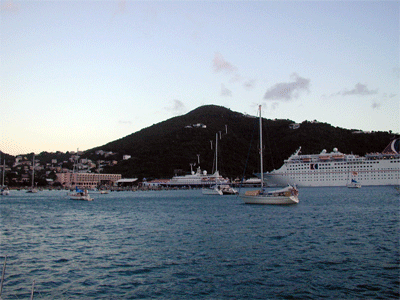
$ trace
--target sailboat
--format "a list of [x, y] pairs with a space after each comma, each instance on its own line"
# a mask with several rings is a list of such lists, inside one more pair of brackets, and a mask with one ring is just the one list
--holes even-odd
[[246, 191], [244, 195], [240, 195], [246, 204], [271, 204], [280, 205], [297, 204], [299, 201], [298, 196], [299, 192], [298, 192], [297, 188], [290, 185], [282, 189], [270, 191], [266, 191], [264, 188], [263, 156], [262, 133], [262, 125], [261, 108], [261, 104], [259, 107], [259, 118], [260, 134], [260, 163], [261, 185], [259, 190], [251, 191]]
[[83, 190], [79, 189], [76, 185], [75, 193], [71, 193], [69, 196], [71, 200], [80, 200], [89, 201], [93, 201], [94, 199], [90, 197], [88, 190]]
[[[69, 198], [72, 200], [78, 200], [89, 201], [93, 201], [94, 199], [95, 198], [91, 198], [87, 189], [81, 190], [76, 184], [75, 188], [75, 192], [69, 194]], [[73, 171], [73, 176], [75, 173], [75, 167], [77, 159], [77, 157], [76, 156], [74, 160]], [[77, 152], [78, 154], [79, 150], [79, 148]], [[73, 177], [74, 179], [74, 176]]]
[[32, 183], [31, 188], [26, 192], [31, 193], [37, 193], [38, 191], [34, 186], [34, 181], [35, 165], [35, 154], [33, 154], [32, 167]]
[[2, 179], [2, 184], [1, 186], [0, 195], [4, 196], [9, 195], [9, 191], [8, 188], [5, 188], [4, 185], [5, 168], [5, 158], [3, 161]]
[[[349, 188], [361, 188], [361, 184], [358, 182], [353, 178], [351, 178], [351, 182], [346, 185]], [[357, 172], [352, 172], [352, 176], [356, 176], [357, 174]]]
[[351, 182], [348, 184], [347, 185], [348, 188], [361, 188], [361, 184], [356, 181], [355, 179], [351, 179]]
[[207, 195], [235, 195], [239, 193], [232, 187], [228, 184], [226, 183], [222, 183], [219, 181], [218, 160], [218, 133], [216, 133], [215, 154], [215, 160], [216, 164], [215, 168], [216, 170], [214, 174], [216, 175], [216, 182], [214, 186], [208, 187], [202, 189], [202, 194]]

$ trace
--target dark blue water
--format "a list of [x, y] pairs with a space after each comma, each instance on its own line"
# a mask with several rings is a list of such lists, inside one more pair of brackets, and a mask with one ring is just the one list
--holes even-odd
[[393, 187], [364, 187], [360, 189], [334, 188], [300, 188], [300, 204], [292, 206], [263, 206], [245, 205], [237, 196], [203, 196], [200, 190], [140, 192], [114, 192], [107, 195], [96, 195], [93, 202], [72, 201], [65, 197], [65, 192], [43, 191], [36, 194], [13, 191], [11, 195], [0, 198], [1, 228], [1, 264], [7, 254], [7, 264], [2, 299], [29, 299], [32, 282], [36, 281], [34, 299], [315, 299], [399, 299], [399, 234], [400, 228], [399, 197]]

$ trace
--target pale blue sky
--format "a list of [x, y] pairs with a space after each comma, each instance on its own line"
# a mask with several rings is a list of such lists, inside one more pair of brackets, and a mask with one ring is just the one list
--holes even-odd
[[291, 119], [297, 122], [314, 119], [344, 128], [353, 129], [400, 132], [399, 117], [399, 3], [393, 1], [158, 1], [1, 1], [1, 30], [0, 109], [1, 125], [0, 150], [13, 155], [32, 152], [85, 150], [118, 139], [141, 129], [207, 104], [221, 105], [235, 111], [256, 115], [257, 104], [263, 104], [263, 117]]

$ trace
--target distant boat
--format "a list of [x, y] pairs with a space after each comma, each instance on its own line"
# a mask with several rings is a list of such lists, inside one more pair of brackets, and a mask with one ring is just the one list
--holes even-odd
[[97, 194], [107, 194], [110, 192], [107, 190], [102, 190], [94, 189], [92, 192], [92, 193]]
[[35, 189], [34, 182], [35, 164], [35, 154], [33, 154], [32, 167], [32, 183], [31, 188], [26, 192], [29, 193], [37, 193], [38, 191], [36, 187]]
[[9, 195], [9, 189], [7, 188], [1, 188], [0, 193], [1, 196], [5, 196]]
[[229, 185], [219, 185], [219, 189], [222, 191], [223, 195], [238, 195], [238, 191], [231, 186]]
[[212, 186], [207, 188], [202, 188], [202, 194], [205, 195], [221, 195], [222, 197], [223, 193], [219, 187], [221, 186], [219, 185], [214, 185], [216, 186]]
[[69, 196], [71, 200], [78, 200], [89, 201], [93, 201], [94, 199], [90, 197], [88, 190], [82, 190], [77, 187], [76, 186], [75, 192], [70, 194]]
[[396, 186], [395, 188], [400, 195], [400, 186]]
[[[79, 186], [75, 186], [75, 192], [70, 194], [69, 195], [70, 199], [73, 200], [74, 200], [93, 201], [94, 199], [90, 197], [89, 193], [87, 189], [83, 190], [79, 188], [77, 187]], [[73, 171], [73, 175], [75, 172], [75, 168], [77, 157], [76, 156], [74, 160]], [[79, 150], [79, 148], [77, 152], [78, 154]]]
[[350, 183], [348, 184], [347, 185], [348, 188], [361, 188], [361, 184], [356, 181], [357, 180], [352, 179]]
[[216, 183], [225, 184], [229, 184], [229, 180], [222, 177], [217, 170], [214, 174], [208, 175], [206, 170], [202, 171], [199, 165], [196, 172], [193, 171], [193, 164], [191, 164], [191, 174], [180, 176], [175, 176], [170, 180], [163, 185], [174, 187], [203, 187], [207, 186], [209, 187], [215, 185]]
[[263, 186], [264, 182], [263, 174], [263, 159], [262, 128], [261, 105], [259, 106], [260, 144], [260, 171], [261, 177], [260, 188], [259, 190], [247, 191], [241, 197], [246, 204], [265, 204], [280, 205], [297, 204], [299, 201], [298, 197], [299, 191], [294, 187], [290, 186], [290, 185], [283, 189], [271, 191], [266, 191]]

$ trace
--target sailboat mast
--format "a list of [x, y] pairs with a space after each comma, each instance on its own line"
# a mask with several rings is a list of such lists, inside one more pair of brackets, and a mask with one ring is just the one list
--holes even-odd
[[32, 190], [34, 187], [34, 180], [35, 164], [35, 154], [33, 154], [32, 167], [33, 165], [32, 170]]
[[3, 161], [2, 179], [2, 187], [1, 185], [2, 189], [4, 187], [4, 183], [5, 171], [5, 158]]
[[217, 173], [218, 169], [218, 133], [216, 133], [216, 153], [215, 155], [216, 159], [215, 157], [216, 165], [215, 170]]
[[261, 190], [263, 187], [264, 182], [263, 169], [263, 153], [262, 136], [262, 122], [261, 109], [261, 105], [259, 105], [259, 116], [260, 134], [260, 163], [261, 181]]

